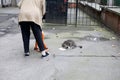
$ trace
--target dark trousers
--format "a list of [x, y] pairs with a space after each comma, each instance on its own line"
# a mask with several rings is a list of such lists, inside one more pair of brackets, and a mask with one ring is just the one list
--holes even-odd
[[39, 46], [40, 51], [44, 51], [45, 49], [44, 50], [44, 45], [42, 39], [42, 30], [39, 25], [38, 25], [33, 22], [19, 22], [21, 29], [22, 36], [23, 40], [24, 50], [25, 53], [29, 52], [29, 48], [30, 34], [30, 27], [32, 30], [35, 38], [38, 43], [38, 48]]

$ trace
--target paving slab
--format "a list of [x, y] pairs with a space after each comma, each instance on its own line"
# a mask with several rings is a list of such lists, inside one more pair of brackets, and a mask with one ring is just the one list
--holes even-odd
[[[41, 58], [41, 53], [39, 52], [34, 51], [34, 46], [35, 40], [32, 33], [31, 32], [30, 47], [30, 56], [28, 57], [24, 57], [23, 46], [22, 37], [20, 32], [20, 28], [18, 26], [16, 17], [14, 17], [4, 22], [0, 23], [1, 29], [2, 30], [6, 29], [10, 24], [10, 32], [3, 36], [0, 36], [0, 80], [52, 80], [119, 80], [120, 78], [120, 62], [119, 64], [120, 58], [120, 38], [113, 33], [113, 32], [108, 29], [104, 28], [102, 25], [94, 26], [84, 26], [78, 25], [77, 29], [76, 27], [72, 25], [62, 26], [64, 25], [50, 25], [44, 24], [43, 30], [45, 33], [45, 42], [49, 48], [50, 54], [51, 55], [46, 58]], [[81, 45], [83, 47], [81, 48], [78, 47], [74, 49], [69, 49], [64, 51], [60, 50], [62, 42], [69, 39], [74, 40], [77, 45]], [[9, 13], [9, 10], [8, 12], [5, 13]]]

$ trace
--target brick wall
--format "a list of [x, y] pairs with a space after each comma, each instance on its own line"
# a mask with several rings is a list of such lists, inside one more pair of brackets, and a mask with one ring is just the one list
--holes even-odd
[[120, 34], [120, 15], [119, 15], [114, 12], [107, 10], [103, 10], [102, 13], [101, 17], [104, 24], [108, 27], [113, 31], [116, 33]]

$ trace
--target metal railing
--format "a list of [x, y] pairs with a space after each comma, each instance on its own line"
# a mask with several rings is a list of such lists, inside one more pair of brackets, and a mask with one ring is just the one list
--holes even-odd
[[101, 17], [102, 7], [107, 7], [105, 6], [110, 7], [115, 7], [113, 8], [118, 7], [119, 7], [120, 4], [116, 5], [115, 4], [116, 2], [115, 1], [117, 1], [118, 4], [120, 1], [118, 0], [119, 1], [115, 0], [114, 1], [114, 3], [113, 0], [108, 0], [110, 1], [106, 0], [68, 0], [68, 6], [69, 4], [68, 8], [67, 21], [68, 24], [72, 24], [77, 26], [79, 23], [79, 25], [83, 25], [87, 26], [85, 25], [91, 26], [98, 25], [98, 20], [99, 22], [101, 21]]

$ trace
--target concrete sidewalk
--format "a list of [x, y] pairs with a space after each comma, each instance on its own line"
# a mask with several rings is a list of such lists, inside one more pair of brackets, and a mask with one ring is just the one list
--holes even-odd
[[[6, 22], [4, 22], [0, 23], [6, 25], [5, 23], [9, 24], [8, 26], [14, 23], [16, 24], [10, 29], [12, 30], [16, 29], [15, 30], [18, 32], [12, 33], [12, 32], [1, 37], [0, 38], [0, 80], [119, 80], [120, 78], [120, 39], [114, 34], [109, 30], [106, 29], [102, 26], [84, 26], [78, 25], [77, 29], [72, 25], [63, 26], [57, 25], [50, 25], [44, 24], [44, 28], [43, 29], [45, 33], [45, 41], [49, 48], [50, 52], [51, 53], [49, 57], [42, 59], [40, 58], [41, 54], [40, 53], [33, 50], [35, 41], [33, 35], [31, 35], [30, 46], [30, 56], [28, 57], [24, 57], [23, 54], [23, 48], [21, 35], [20, 30], [15, 22], [17, 23], [17, 19], [13, 17], [12, 19], [6, 20]], [[77, 47], [77, 48], [69, 50], [65, 50], [65, 51], [59, 49], [64, 41], [69, 39], [71, 39], [76, 42], [78, 46], [80, 45], [84, 46], [81, 49]], [[13, 21], [13, 19], [16, 20], [16, 21]], [[5, 9], [3, 13], [6, 11]], [[13, 9], [15, 8], [10, 8]]]
[[19, 11], [18, 7], [6, 7], [4, 8], [0, 8], [0, 13], [4, 13], [5, 15], [5, 13], [10, 14], [18, 14], [19, 12]]

